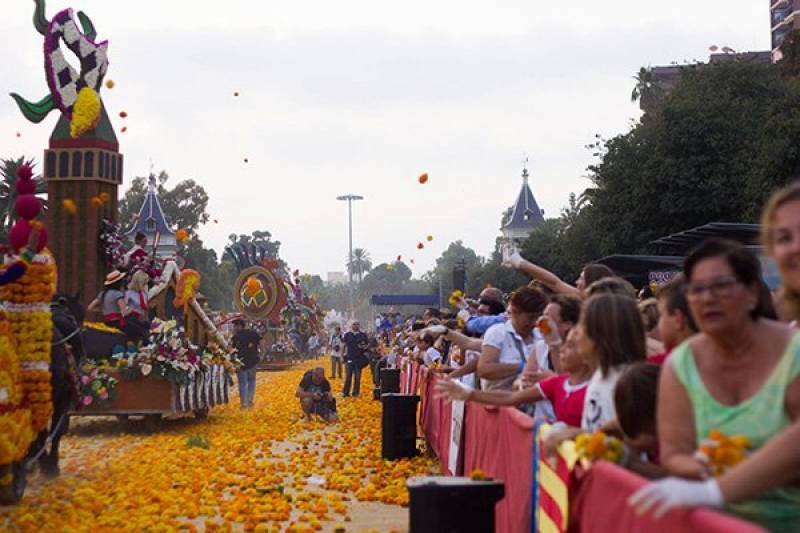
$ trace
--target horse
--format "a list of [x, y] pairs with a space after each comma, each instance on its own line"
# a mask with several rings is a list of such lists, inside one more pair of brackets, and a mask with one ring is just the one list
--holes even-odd
[[[48, 477], [55, 477], [60, 473], [59, 460], [59, 447], [61, 438], [69, 430], [69, 413], [76, 403], [78, 390], [78, 369], [85, 355], [82, 337], [82, 328], [83, 314], [80, 305], [73, 307], [69, 302], [78, 301], [76, 296], [56, 295], [51, 303], [53, 327], [50, 365], [53, 412], [49, 429], [42, 430], [33, 442], [26, 458], [29, 469], [36, 460], [43, 474]], [[51, 446], [47, 449], [48, 441]]]

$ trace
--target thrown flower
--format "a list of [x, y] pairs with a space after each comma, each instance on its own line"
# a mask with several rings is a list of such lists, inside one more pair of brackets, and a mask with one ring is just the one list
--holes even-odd
[[77, 207], [74, 201], [70, 199], [65, 199], [62, 201], [62, 205], [65, 211], [70, 215], [77, 215]]
[[428, 179], [428, 174], [426, 173], [422, 173], [418, 178], [418, 180], [420, 184], [424, 184], [427, 183]]

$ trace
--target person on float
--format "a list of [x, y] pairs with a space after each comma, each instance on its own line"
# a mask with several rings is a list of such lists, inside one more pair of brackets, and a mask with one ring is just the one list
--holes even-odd
[[338, 422], [338, 418], [335, 398], [332, 396], [330, 383], [325, 377], [325, 372], [323, 367], [317, 367], [306, 372], [303, 376], [295, 394], [300, 400], [301, 405], [306, 421], [311, 421], [314, 414], [319, 416], [328, 423]]
[[141, 270], [137, 270], [132, 276], [128, 284], [128, 288], [125, 294], [128, 312], [125, 316], [126, 322], [131, 322], [135, 327], [139, 328], [144, 336], [149, 336], [149, 314], [148, 289], [149, 277], [147, 273]]
[[129, 307], [126, 302], [125, 289], [125, 274], [115, 269], [105, 277], [104, 288], [88, 306], [89, 311], [101, 313], [103, 321], [106, 325], [123, 331], [130, 342], [143, 342], [147, 340], [148, 332], [144, 331], [141, 325], [125, 319], [130, 315]]
[[[715, 429], [728, 436], [745, 435], [756, 451], [800, 418], [800, 332], [789, 326], [763, 317], [765, 308], [772, 301], [765, 301], [760, 290], [761, 272], [758, 260], [738, 243], [720, 240], [711, 240], [702, 244], [687, 257], [683, 270], [689, 284], [688, 297], [691, 310], [701, 332], [673, 351], [663, 369], [660, 384], [657, 423], [662, 464], [672, 476], [703, 481], [710, 475], [709, 465], [694, 455], [703, 440]], [[726, 509], [744, 518], [758, 523], [774, 531], [794, 531], [800, 521], [800, 487], [793, 486], [767, 491], [741, 503], [730, 503]], [[639, 490], [629, 501], [643, 513], [655, 506], [657, 516], [672, 506], [680, 490], [673, 490], [673, 479]], [[699, 486], [706, 497], [697, 498], [700, 504], [713, 500], [721, 504], [720, 489], [716, 481], [710, 479]]]
[[[800, 438], [800, 421], [794, 420], [792, 424], [753, 453], [744, 461], [725, 472], [716, 479], [697, 481], [675, 478], [669, 478], [649, 484], [635, 493], [628, 501], [643, 513], [652, 510], [659, 516], [676, 507], [698, 506], [721, 507], [754, 499], [771, 490], [797, 484], [800, 474], [800, 447], [796, 446]], [[790, 319], [795, 323], [800, 317], [800, 183], [795, 183], [774, 193], [764, 209], [761, 227], [763, 244], [768, 254], [774, 258], [783, 283], [782, 296]]]
[[148, 238], [143, 232], [136, 232], [134, 239], [134, 246], [124, 255], [124, 267], [129, 271], [141, 267], [147, 263], [148, 259], [148, 254], [146, 249]]
[[586, 298], [586, 289], [595, 282], [604, 278], [614, 276], [614, 272], [607, 266], [595, 263], [591, 263], [584, 266], [574, 286], [570, 285], [551, 272], [525, 259], [515, 250], [503, 264], [526, 273], [555, 293], [571, 295], [582, 299]]

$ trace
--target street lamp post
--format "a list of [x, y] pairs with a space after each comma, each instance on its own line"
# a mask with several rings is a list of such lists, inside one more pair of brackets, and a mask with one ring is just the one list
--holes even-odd
[[350, 194], [336, 197], [338, 201], [347, 201], [348, 205], [349, 246], [349, 259], [348, 263], [349, 287], [349, 297], [350, 317], [353, 318], [354, 314], [353, 291], [353, 275], [352, 271], [353, 263], [353, 249], [352, 226], [352, 202], [365, 199], [361, 196]]

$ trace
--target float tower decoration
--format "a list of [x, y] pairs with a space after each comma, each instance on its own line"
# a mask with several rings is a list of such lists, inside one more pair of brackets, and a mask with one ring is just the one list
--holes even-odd
[[[60, 11], [49, 22], [45, 16], [45, 0], [34, 0], [36, 5], [33, 20], [36, 30], [44, 36], [44, 62], [49, 94], [37, 102], [31, 102], [16, 94], [11, 95], [28, 121], [39, 123], [53, 110], [58, 110], [60, 115], [44, 155], [44, 175], [48, 188], [48, 208], [47, 219], [50, 247], [58, 265], [58, 285], [60, 292], [79, 293], [84, 303], [88, 303], [101, 289], [105, 273], [105, 262], [97, 242], [101, 218], [116, 220], [118, 207], [118, 187], [122, 183], [123, 159], [116, 136], [99, 93], [108, 67], [107, 51], [108, 41], [96, 43], [96, 30], [87, 16], [81, 11], [76, 17], [71, 9]], [[63, 48], [69, 49], [79, 59], [80, 71], [76, 70], [66, 59]]]

